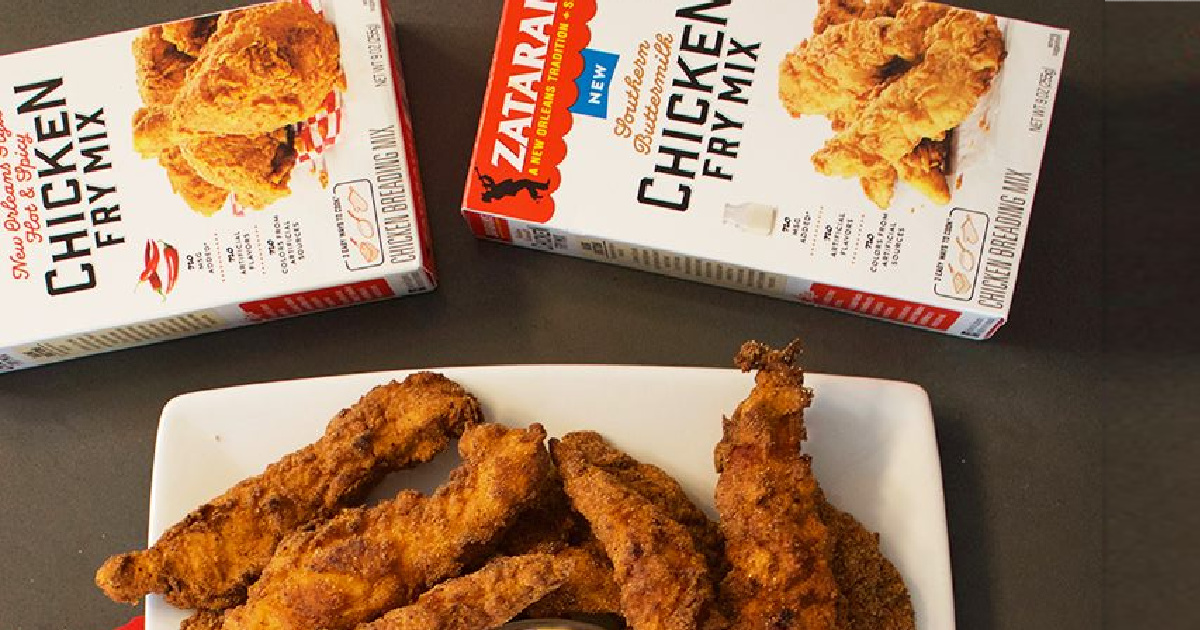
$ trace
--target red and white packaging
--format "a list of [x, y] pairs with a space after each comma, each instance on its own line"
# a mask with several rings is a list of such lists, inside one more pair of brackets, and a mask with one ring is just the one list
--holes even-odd
[[506, 0], [462, 214], [478, 237], [784, 298], [974, 339], [989, 338], [1008, 317], [1067, 38], [1064, 30], [927, 3], [881, 0], [847, 2], [742, 0], [647, 2], [639, 0]]
[[[267, 4], [0, 57], [0, 373], [91, 354], [435, 289], [436, 279], [392, 22], [385, 3], [374, 0], [310, 0]], [[269, 115], [252, 118], [262, 85], [243, 88], [246, 102], [225, 103], [229, 120], [245, 129], [226, 136], [195, 125], [182, 137], [177, 119], [191, 125], [181, 93], [207, 94], [187, 81], [212, 80], [235, 65], [202, 62], [220, 43], [223, 54], [251, 60], [236, 73], [255, 63], [293, 73], [308, 92], [308, 102], [283, 88], [266, 96], [280, 101]], [[298, 24], [324, 35], [324, 75], [311, 70], [314, 51], [287, 43]], [[140, 125], [156, 113], [169, 122], [158, 137]], [[277, 127], [267, 133], [251, 129], [252, 123]], [[222, 116], [209, 116], [207, 124], [223, 125]], [[236, 152], [248, 143], [266, 149]]]

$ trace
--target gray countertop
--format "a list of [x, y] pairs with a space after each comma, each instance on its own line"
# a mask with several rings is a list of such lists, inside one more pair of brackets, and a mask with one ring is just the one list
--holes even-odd
[[[0, 377], [0, 630], [113, 628], [141, 610], [109, 602], [92, 583], [93, 572], [108, 555], [144, 545], [156, 423], [163, 403], [180, 393], [244, 383], [397, 368], [508, 363], [619, 363], [727, 366], [742, 339], [806, 339], [806, 366], [816, 371], [905, 380], [924, 386], [932, 399], [942, 460], [959, 628], [1093, 630], [1107, 618], [1115, 627], [1189, 627], [1185, 586], [1196, 587], [1194, 542], [1197, 450], [1194, 396], [1184, 388], [1200, 376], [1195, 329], [1157, 313], [1186, 306], [1190, 291], [1156, 273], [1160, 233], [1195, 228], [1197, 219], [1171, 207], [1195, 208], [1197, 131], [1194, 124], [1169, 127], [1170, 104], [1196, 103], [1198, 56], [1176, 64], [1174, 49], [1196, 38], [1199, 11], [1133, 3], [1107, 9], [1110, 40], [1139, 54], [1104, 46], [1106, 8], [1093, 0], [998, 0], [965, 3], [974, 8], [1070, 28], [1072, 35], [1011, 322], [991, 342], [970, 342], [827, 311], [603, 265], [475, 241], [457, 214], [499, 14], [499, 0], [393, 1], [442, 285], [436, 292], [63, 363]], [[0, 15], [0, 54], [245, 4], [210, 0], [78, 4], [65, 0], [15, 0]], [[1146, 167], [1147, 129], [1156, 130], [1152, 142], [1180, 155], [1174, 174]], [[1195, 244], [1163, 255], [1168, 263], [1196, 269]], [[1182, 553], [1162, 554], [1154, 536], [1176, 545]]]

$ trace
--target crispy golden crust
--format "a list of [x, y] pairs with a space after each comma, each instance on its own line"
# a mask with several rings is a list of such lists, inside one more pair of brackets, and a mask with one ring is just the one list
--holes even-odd
[[424, 593], [413, 603], [389, 612], [375, 621], [357, 626], [357, 630], [491, 630], [510, 620], [531, 603], [551, 592], [564, 582], [571, 567], [550, 554], [535, 554], [515, 557], [501, 557], [493, 560], [475, 573], [448, 580]]
[[995, 20], [937, 3], [902, 0], [819, 0], [813, 35], [785, 57], [780, 66], [779, 99], [791, 116], [826, 115], [836, 133], [811, 159], [816, 171], [830, 176], [859, 178], [864, 194], [880, 208], [886, 209], [892, 201], [896, 180], [904, 181], [939, 205], [950, 201], [947, 134], [969, 114], [990, 84], [1004, 58], [1003, 41]]
[[164, 107], [147, 106], [137, 110], [132, 118], [134, 148], [145, 158], [153, 158], [177, 145], [176, 139], [171, 129], [168, 112]]
[[218, 17], [217, 15], [211, 15], [182, 20], [162, 25], [162, 36], [164, 40], [170, 43], [179, 51], [194, 58], [199, 56], [202, 49], [216, 29]]
[[573, 450], [589, 464], [611, 474], [618, 481], [639, 494], [664, 511], [667, 516], [687, 528], [698, 550], [705, 556], [713, 580], [719, 580], [725, 570], [722, 539], [717, 525], [695, 505], [677, 481], [659, 467], [639, 461], [607, 443], [600, 434], [592, 431], [579, 431], [566, 434], [561, 440], [562, 448]]
[[818, 0], [818, 11], [813, 23], [813, 34], [820, 34], [831, 26], [848, 22], [855, 19], [869, 19], [877, 17], [892, 16], [909, 0], [878, 0], [870, 2], [866, 0]]
[[246, 604], [226, 612], [223, 630], [348, 630], [387, 611], [414, 602], [420, 593], [486, 558], [500, 534], [528, 507], [535, 503], [552, 470], [544, 444], [545, 430], [535, 423], [526, 430], [509, 429], [492, 423], [466, 429], [458, 447], [465, 461], [439, 490], [428, 498], [410, 490], [401, 493], [394, 499], [369, 508], [346, 509], [331, 519], [295, 533], [281, 543], [257, 582], [251, 587]]
[[882, 81], [897, 61], [915, 61], [923, 47], [922, 34], [906, 29], [900, 29], [895, 18], [882, 17], [869, 20], [855, 20], [835, 25], [799, 45], [794, 51], [786, 55], [780, 66], [779, 97], [791, 116], [812, 115], [832, 115], [845, 109], [855, 107], [857, 101], [865, 100]]
[[556, 472], [552, 472], [546, 487], [540, 494], [537, 502], [526, 511], [520, 520], [507, 531], [497, 545], [497, 554], [513, 556], [540, 553], [558, 553], [591, 537], [586, 521], [570, 507], [570, 503], [562, 487], [561, 479]]
[[803, 413], [811, 402], [812, 392], [804, 386], [804, 372], [794, 364], [799, 345], [794, 342], [782, 350], [774, 350], [754, 341], [744, 344], [735, 361], [743, 371], [758, 370], [752, 392], [724, 422], [724, 434], [714, 453], [719, 476], [715, 496], [730, 569], [721, 586], [721, 595], [733, 619], [732, 628], [739, 630], [784, 629], [822, 630], [835, 628], [838, 591], [831, 568], [831, 538], [815, 511], [820, 492], [808, 457], [801, 455], [800, 447], [806, 436]]
[[340, 54], [336, 32], [332, 25], [302, 3], [273, 3], [241, 10], [236, 17], [223, 18], [216, 33], [204, 48], [187, 80], [177, 94], [172, 106], [172, 123], [180, 130], [219, 134], [250, 135], [268, 132], [308, 118], [318, 112], [329, 91], [345, 83], [340, 68]]
[[570, 570], [563, 584], [529, 607], [524, 616], [538, 618], [560, 618], [577, 613], [615, 613], [619, 611], [618, 590], [613, 580], [611, 564], [583, 517], [573, 510], [563, 488], [560, 476], [555, 472], [539, 503], [527, 512], [504, 536], [498, 546], [498, 553], [505, 555], [519, 555], [533, 553], [552, 553], [569, 566]]
[[[824, 174], [843, 177], [862, 176], [878, 168], [881, 163], [895, 164], [914, 150], [923, 138], [942, 139], [945, 133], [963, 121], [990, 85], [1004, 58], [1003, 39], [994, 17], [980, 17], [970, 11], [951, 9], [927, 30], [927, 48], [921, 61], [890, 83], [870, 102], [847, 128], [830, 139], [812, 158], [814, 166]], [[901, 20], [909, 9], [916, 13], [915, 5], [906, 5], [896, 18]]]
[[221, 626], [223, 622], [222, 611], [199, 610], [180, 623], [179, 630], [220, 630]]
[[166, 105], [171, 103], [182, 86], [193, 58], [181, 52], [163, 37], [163, 28], [156, 26], [144, 30], [134, 41], [132, 47], [139, 93], [144, 103], [148, 105]]
[[860, 185], [865, 195], [880, 209], [885, 209], [889, 207], [893, 197], [898, 175], [897, 170], [888, 165], [860, 178]]
[[579, 546], [570, 547], [558, 552], [557, 557], [570, 568], [567, 578], [560, 587], [528, 607], [523, 616], [531, 618], [564, 618], [581, 614], [620, 614], [620, 594], [613, 576], [613, 567], [598, 540], [590, 538]]
[[320, 440], [280, 459], [259, 475], [244, 480], [219, 497], [193, 511], [185, 519], [165, 532], [151, 549], [113, 556], [96, 574], [96, 582], [113, 600], [134, 603], [147, 593], [160, 593], [176, 607], [218, 609], [241, 603], [250, 584], [264, 568], [283, 537], [307, 522], [329, 516], [348, 502], [355, 499], [386, 472], [430, 460], [467, 426], [483, 420], [478, 401], [454, 382], [436, 373], [417, 373], [403, 380], [374, 388], [359, 401], [333, 418]]
[[203, 136], [181, 144], [182, 155], [196, 172], [209, 183], [228, 190], [235, 194], [239, 204], [251, 208], [262, 208], [290, 194], [289, 183], [296, 156], [286, 129], [280, 129], [273, 132], [250, 136], [222, 135]]
[[573, 506], [586, 518], [613, 565], [613, 575], [620, 592], [621, 612], [633, 627], [642, 630], [694, 630], [718, 623], [714, 589], [704, 555], [697, 549], [687, 528], [674, 520], [663, 510], [608, 472], [589, 463], [584, 455], [563, 442], [552, 441], [551, 450]]
[[192, 210], [204, 216], [210, 216], [220, 211], [229, 195], [229, 191], [211, 184], [197, 174], [186, 160], [177, 146], [173, 146], [158, 154], [158, 161], [166, 173], [173, 191], [182, 198]]
[[838, 605], [838, 630], [915, 630], [915, 616], [909, 593], [899, 572], [879, 549], [879, 536], [868, 531], [851, 515], [838, 509], [822, 497], [817, 507], [822, 521], [826, 523], [833, 538], [832, 568], [841, 593]]
[[949, 131], [947, 137], [941, 140], [922, 139], [914, 150], [902, 158], [895, 166], [900, 178], [937, 204], [943, 205], [949, 203], [951, 195], [947, 178], [949, 166]]

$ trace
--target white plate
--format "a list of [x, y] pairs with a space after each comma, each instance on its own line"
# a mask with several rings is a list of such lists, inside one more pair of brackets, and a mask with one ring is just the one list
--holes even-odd
[[[912, 384], [809, 373], [806, 383], [815, 390], [815, 403], [807, 415], [812, 454], [818, 478], [833, 502], [857, 516], [869, 529], [880, 532], [883, 550], [901, 571], [911, 592], [919, 630], [952, 630], [955, 622], [940, 467], [930, 407], [925, 391]], [[712, 467], [712, 451], [721, 434], [721, 422], [750, 391], [753, 377], [734, 370], [629, 366], [567, 366], [466, 367], [436, 370], [461, 383], [480, 399], [490, 420], [518, 426], [540, 421], [552, 437], [580, 429], [594, 429], [638, 459], [659, 465], [673, 475], [702, 507], [712, 513], [716, 476]], [[319, 438], [330, 418], [373, 386], [410, 372], [385, 372], [253, 385], [187, 394], [171, 400], [163, 410], [157, 438], [150, 506], [150, 542], [192, 510], [242, 479], [258, 473], [281, 456]], [[457, 456], [447, 455], [413, 471], [395, 474], [388, 481], [389, 490], [404, 486], [430, 490], [442, 481]], [[151, 596], [147, 604], [147, 630], [175, 630], [186, 614]]]

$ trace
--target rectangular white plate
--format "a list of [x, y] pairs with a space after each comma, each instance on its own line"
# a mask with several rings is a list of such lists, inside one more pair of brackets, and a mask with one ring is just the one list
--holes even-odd
[[[954, 630], [954, 613], [941, 475], [930, 405], [924, 390], [912, 384], [809, 373], [806, 383], [815, 390], [815, 401], [808, 415], [809, 445], [818, 479], [833, 502], [857, 516], [869, 529], [880, 532], [883, 550], [901, 571], [912, 594], [918, 630]], [[750, 391], [753, 376], [733, 370], [670, 367], [545, 365], [435, 369], [462, 384], [482, 401], [489, 420], [517, 426], [539, 421], [553, 437], [578, 429], [594, 429], [637, 459], [658, 465], [673, 475], [700, 505], [713, 514], [712, 450], [721, 435], [721, 422]], [[377, 384], [408, 375], [400, 371], [260, 384], [186, 394], [172, 400], [164, 408], [158, 431], [150, 505], [150, 542], [192, 510], [242, 479], [258, 473], [281, 456], [317, 439], [331, 417]], [[391, 476], [377, 495], [408, 486], [428, 491], [440, 484], [458, 457], [447, 453], [430, 464]], [[151, 596], [147, 604], [147, 630], [175, 630], [186, 614]]]

